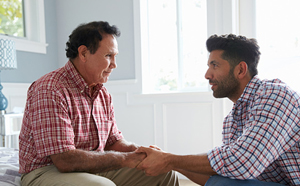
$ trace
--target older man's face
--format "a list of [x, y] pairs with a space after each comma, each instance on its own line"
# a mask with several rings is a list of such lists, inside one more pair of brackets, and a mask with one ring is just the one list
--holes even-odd
[[116, 38], [112, 35], [103, 35], [103, 39], [101, 40], [99, 44], [99, 48], [97, 50], [94, 54], [89, 53], [89, 50], [87, 54], [87, 59], [85, 69], [88, 75], [87, 74], [86, 80], [89, 85], [94, 84], [101, 84], [107, 82], [109, 77], [113, 70], [113, 69], [117, 67], [116, 61], [116, 57], [118, 53], [118, 46]]

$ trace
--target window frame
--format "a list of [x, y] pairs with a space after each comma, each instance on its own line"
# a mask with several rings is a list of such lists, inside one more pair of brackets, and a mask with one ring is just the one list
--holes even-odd
[[15, 41], [16, 45], [16, 50], [20, 51], [46, 54], [46, 47], [49, 45], [46, 43], [45, 24], [44, 2], [44, 0], [24, 0], [24, 12], [23, 16], [25, 17], [25, 30], [26, 36], [23, 38], [5, 35], [0, 34], [0, 38], [9, 39], [11, 39]]
[[[207, 0], [206, 4], [207, 6], [207, 24], [207, 37], [217, 33], [218, 35], [228, 33], [238, 34], [242, 31], [249, 29], [243, 24], [248, 17], [240, 17], [240, 9], [241, 7], [247, 10], [247, 6], [253, 4], [253, 0], [212, 0]], [[135, 71], [136, 78], [141, 81], [137, 81], [141, 89], [142, 94], [158, 94], [165, 93], [163, 92], [157, 92], [153, 93], [153, 91], [149, 89], [150, 79], [151, 75], [149, 73], [148, 50], [149, 50], [148, 46], [147, 35], [147, 27], [142, 20], [147, 19], [147, 4], [147, 0], [133, 0], [134, 16], [134, 33], [136, 68], [136, 73]], [[211, 91], [208, 84], [207, 89], [187, 90], [179, 90], [179, 92], [207, 92]], [[166, 92], [167, 93], [177, 93], [175, 92]], [[254, 33], [250, 32], [255, 36], [255, 30]], [[252, 9], [248, 11], [253, 11]], [[251, 24], [255, 24], [255, 22]], [[255, 6], [255, 0], [254, 1]]]
[[[289, 86], [294, 90], [299, 93], [300, 91], [300, 86], [294, 81], [294, 77], [286, 78], [288, 76], [287, 72], [283, 73], [286, 69], [279, 69], [281, 68], [276, 66], [274, 67], [276, 68], [271, 67], [271, 63], [264, 63], [269, 60], [263, 48], [263, 44], [259, 44], [262, 42], [259, 37], [260, 33], [257, 32], [257, 27], [259, 27], [258, 23], [255, 22], [258, 20], [256, 9], [256, 4], [257, 0], [240, 0], [240, 22], [239, 33], [247, 37], [254, 38], [258, 39], [258, 44], [260, 47], [260, 51], [262, 52], [259, 64], [258, 65], [258, 76], [262, 79], [273, 79], [277, 78], [281, 80]], [[292, 56], [288, 55], [284, 56], [285, 57], [279, 55], [279, 56], [274, 55], [273, 57], [277, 59], [279, 61], [288, 60], [286, 61], [291, 61], [297, 59], [297, 65], [299, 61], [299, 56]], [[267, 68], [271, 73], [276, 72], [275, 68], [281, 71], [277, 73], [274, 76], [270, 74], [266, 75], [262, 74]], [[267, 64], [264, 68], [261, 64], [263, 63]], [[294, 74], [298, 72], [293, 72], [289, 71], [288, 73]], [[284, 64], [288, 66], [289, 66], [289, 63]], [[288, 30], [288, 28], [284, 29]], [[294, 68], [295, 70], [295, 67], [291, 67]], [[297, 66], [296, 69], [298, 69]], [[296, 22], [296, 17], [295, 20]]]

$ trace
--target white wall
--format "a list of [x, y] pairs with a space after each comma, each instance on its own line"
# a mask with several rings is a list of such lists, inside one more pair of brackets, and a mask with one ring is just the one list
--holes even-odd
[[136, 93], [134, 90], [138, 89], [138, 83], [131, 81], [115, 81], [110, 82], [105, 85], [113, 97], [116, 117], [118, 125], [124, 134], [126, 139], [146, 146], [155, 144], [162, 148], [166, 151], [180, 154], [199, 153], [205, 152], [211, 148], [221, 143], [222, 122], [232, 105], [227, 99], [215, 99], [210, 92], [184, 93], [162, 94], [150, 94], [148, 95]]

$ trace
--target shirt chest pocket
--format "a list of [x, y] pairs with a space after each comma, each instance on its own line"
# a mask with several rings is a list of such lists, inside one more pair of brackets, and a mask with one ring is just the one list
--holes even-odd
[[99, 119], [99, 121], [97, 121], [95, 125], [97, 129], [96, 128], [98, 135], [99, 142], [99, 146], [98, 148], [99, 150], [103, 150], [104, 149], [106, 144], [110, 137], [110, 134], [112, 130], [113, 121], [108, 119]]

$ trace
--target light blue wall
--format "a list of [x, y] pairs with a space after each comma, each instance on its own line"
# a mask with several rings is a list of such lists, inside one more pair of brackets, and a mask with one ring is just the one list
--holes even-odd
[[119, 28], [121, 32], [121, 36], [117, 39], [119, 47], [119, 54], [117, 58], [117, 64], [118, 66], [110, 76], [110, 80], [115, 80], [134, 79], [135, 77], [134, 43], [134, 36], [133, 13], [133, 0], [56, 0], [57, 21], [58, 39], [58, 51], [59, 67], [65, 64], [67, 60], [65, 56], [65, 44], [67, 39], [70, 34], [79, 24], [94, 21], [108, 21], [111, 25], [115, 25]]
[[62, 66], [67, 62], [67, 58], [65, 56], [65, 45], [72, 30], [80, 24], [92, 21], [100, 21], [98, 20], [108, 21], [110, 24], [115, 25], [121, 30], [121, 36], [118, 40], [119, 48], [119, 53], [117, 60], [118, 68], [114, 70], [110, 78], [112, 80], [135, 79], [134, 46], [133, 19], [133, 0], [44, 0], [45, 8], [46, 41], [49, 44], [47, 48], [47, 54], [40, 54], [28, 52], [17, 51], [18, 69], [14, 70], [6, 70], [1, 72], [1, 81], [9, 83], [31, 83], [43, 75]]

